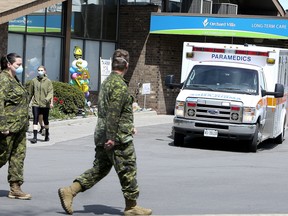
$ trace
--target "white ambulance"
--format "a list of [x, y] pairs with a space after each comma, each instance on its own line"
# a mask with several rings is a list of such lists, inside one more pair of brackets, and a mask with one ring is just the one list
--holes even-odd
[[181, 84], [175, 84], [173, 75], [166, 76], [165, 85], [171, 88], [177, 86], [182, 88], [176, 100], [174, 124], [173, 123], [174, 145], [179, 146], [183, 145], [185, 136], [198, 136], [244, 140], [250, 152], [256, 152], [258, 144], [267, 139], [272, 139], [279, 144], [283, 142], [287, 120], [286, 115], [287, 100], [286, 94], [288, 78], [288, 50], [286, 49], [267, 47], [260, 47], [253, 45], [237, 45], [225, 44], [184, 42], [182, 62], [181, 80]]

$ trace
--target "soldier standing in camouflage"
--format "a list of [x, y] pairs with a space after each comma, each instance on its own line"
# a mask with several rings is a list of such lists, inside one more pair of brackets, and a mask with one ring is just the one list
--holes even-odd
[[15, 53], [11, 53], [1, 58], [0, 87], [0, 168], [9, 162], [8, 173], [8, 181], [10, 185], [10, 191], [8, 195], [9, 198], [26, 200], [31, 199], [31, 195], [23, 192], [20, 188], [23, 183], [24, 160], [26, 155], [26, 134], [28, 123], [28, 108], [29, 104], [28, 99], [28, 94], [26, 90], [20, 82], [16, 75], [17, 74], [21, 76], [23, 70], [21, 57]]
[[135, 131], [133, 124], [133, 114], [132, 107], [133, 99], [128, 92], [128, 87], [123, 76], [127, 73], [129, 62], [129, 52], [119, 49], [114, 52], [112, 62], [112, 72], [101, 85], [98, 101], [98, 120], [94, 135], [96, 149], [95, 159], [93, 163], [93, 167], [75, 179], [71, 186], [60, 188], [58, 192], [63, 209], [69, 214], [73, 214], [72, 202], [77, 193], [82, 192], [92, 187], [108, 174], [113, 166], [119, 178], [125, 200], [126, 206], [124, 211], [124, 215], [152, 215], [152, 210], [141, 207], [137, 205], [136, 201], [139, 195], [139, 190], [136, 178], [136, 156], [133, 141], [133, 135]]

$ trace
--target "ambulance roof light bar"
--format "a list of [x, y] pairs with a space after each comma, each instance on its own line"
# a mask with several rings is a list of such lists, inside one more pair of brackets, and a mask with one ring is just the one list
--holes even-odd
[[192, 51], [196, 51], [209, 52], [224, 53], [225, 53], [225, 49], [217, 48], [213, 48], [199, 47], [192, 47]]
[[202, 47], [198, 47], [192, 46], [192, 52], [188, 52], [186, 53], [186, 57], [188, 58], [192, 58], [194, 57], [194, 53], [193, 52], [205, 52], [222, 53], [227, 53], [243, 55], [251, 55], [258, 56], [269, 57], [269, 52], [252, 51], [246, 50], [240, 50], [230, 49], [214, 48]]
[[236, 50], [235, 52], [236, 54], [249, 55], [262, 56], [269, 57], [269, 52], [263, 52], [255, 51], [241, 50]]

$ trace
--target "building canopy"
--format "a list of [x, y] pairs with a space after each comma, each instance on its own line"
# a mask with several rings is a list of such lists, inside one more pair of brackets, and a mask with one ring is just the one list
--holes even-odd
[[288, 18], [272, 17], [249, 17], [245, 16], [229, 17], [223, 17], [210, 15], [206, 16], [194, 15], [185, 15], [181, 14], [177, 15], [176, 14], [170, 15], [161, 13], [151, 13], [150, 30], [150, 34], [167, 34], [190, 35], [215, 36], [226, 37], [239, 37], [271, 39], [288, 39]]
[[9, 2], [7, 1], [0, 1], [0, 24], [2, 24], [10, 21], [19, 17], [27, 15], [35, 11], [51, 6], [55, 4], [60, 3], [67, 0], [9, 0]]

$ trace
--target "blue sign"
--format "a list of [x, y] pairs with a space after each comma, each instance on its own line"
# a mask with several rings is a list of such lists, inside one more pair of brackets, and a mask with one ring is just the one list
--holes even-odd
[[193, 35], [218, 36], [241, 37], [261, 38], [278, 39], [288, 39], [288, 19], [282, 18], [280, 19], [276, 17], [270, 18], [239, 18], [205, 16], [164, 15], [163, 15], [152, 13], [151, 17], [150, 26], [150, 33], [155, 34], [170, 34]]

